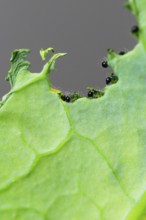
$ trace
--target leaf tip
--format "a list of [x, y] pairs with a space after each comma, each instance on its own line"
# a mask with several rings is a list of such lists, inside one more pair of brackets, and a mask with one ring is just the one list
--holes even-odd
[[40, 55], [43, 61], [46, 60], [46, 57], [49, 52], [55, 53], [54, 52], [54, 48], [48, 48], [44, 50], [45, 49], [41, 48], [40, 53]]

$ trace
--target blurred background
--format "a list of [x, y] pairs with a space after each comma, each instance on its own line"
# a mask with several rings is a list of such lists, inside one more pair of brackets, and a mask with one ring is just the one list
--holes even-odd
[[31, 69], [32, 72], [40, 72], [44, 64], [40, 58], [39, 51], [42, 48], [53, 47], [56, 52], [67, 52], [68, 55], [57, 60], [56, 71], [51, 74], [51, 81], [53, 86], [64, 91], [78, 91], [86, 95], [86, 88], [89, 86], [97, 88], [103, 88], [105, 85], [105, 78], [112, 72], [108, 69], [103, 69], [101, 63], [106, 57], [108, 48], [112, 48], [117, 52], [131, 50], [136, 43], [136, 39], [130, 34], [131, 26], [136, 25], [136, 21], [129, 11], [123, 7], [124, 0], [116, 1], [118, 0], [44, 0], [1, 0], [0, 3], [0, 84], [0, 98], [9, 90], [9, 83], [4, 81], [4, 79], [10, 67], [10, 59], [11, 53], [14, 49], [23, 48], [29, 48], [31, 52], [27, 59], [32, 62]]

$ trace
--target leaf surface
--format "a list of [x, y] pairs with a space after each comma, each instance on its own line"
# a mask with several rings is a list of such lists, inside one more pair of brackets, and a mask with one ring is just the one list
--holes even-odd
[[[11, 60], [11, 67], [6, 79], [11, 83], [11, 89], [9, 93], [4, 96], [1, 103], [0, 118], [0, 220], [9, 220], [13, 219], [20, 220], [96, 220], [144, 220], [146, 217], [146, 101], [146, 18], [146, 0], [131, 0], [127, 5], [132, 11], [138, 19], [140, 30], [138, 34], [139, 42], [137, 46], [130, 52], [122, 56], [119, 55], [110, 50], [108, 54], [108, 63], [113, 69], [119, 79], [117, 83], [110, 86], [106, 86], [104, 96], [96, 99], [80, 98], [76, 101], [72, 103], [66, 103], [60, 98], [59, 91], [52, 88], [49, 77], [50, 71], [54, 69], [55, 62], [58, 57], [66, 55], [63, 53], [53, 54], [40, 73], [31, 73], [29, 70], [29, 62], [25, 60], [29, 50], [23, 49], [14, 51]], [[46, 56], [49, 51], [54, 52], [52, 47], [45, 50], [41, 50], [42, 59], [45, 60]]]

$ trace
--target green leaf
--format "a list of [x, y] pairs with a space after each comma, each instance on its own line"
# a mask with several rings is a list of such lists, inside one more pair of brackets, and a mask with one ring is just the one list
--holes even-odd
[[40, 52], [40, 53], [42, 60], [45, 60], [48, 53], [50, 52], [54, 53], [54, 49], [52, 48], [48, 48], [45, 50], [41, 49]]
[[[8, 79], [12, 87], [9, 93], [4, 96], [1, 103], [0, 116], [0, 220], [33, 220], [118, 220], [146, 220], [146, 101], [146, 33], [145, 22], [146, 0], [130, 0], [128, 6], [137, 17], [140, 29], [138, 36], [139, 42], [133, 50], [122, 56], [117, 54], [110, 49], [108, 53], [108, 63], [113, 69], [118, 79], [117, 83], [105, 87], [103, 95], [98, 98], [90, 98], [82, 97], [71, 103], [66, 103], [60, 98], [59, 91], [52, 88], [49, 76], [50, 71], [54, 69], [55, 62], [58, 57], [66, 55], [63, 53], [53, 54], [40, 73], [32, 73], [28, 70], [29, 64], [25, 59], [28, 51], [24, 49], [14, 51], [11, 61], [11, 68], [8, 74]], [[42, 59], [44, 60], [48, 52], [53, 50], [49, 48], [46, 50], [41, 50]]]
[[30, 51], [27, 49], [22, 49], [18, 50], [19, 49], [15, 50], [14, 50], [11, 57], [10, 62], [11, 60], [11, 67], [6, 78], [6, 80], [10, 82], [11, 87], [12, 87], [16, 84], [15, 83], [17, 76], [20, 72], [27, 71], [28, 71], [28, 69], [30, 65], [31, 64], [27, 61], [25, 61], [26, 56], [27, 56]]

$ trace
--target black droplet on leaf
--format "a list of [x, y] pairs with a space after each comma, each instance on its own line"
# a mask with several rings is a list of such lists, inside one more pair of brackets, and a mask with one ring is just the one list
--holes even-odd
[[88, 93], [88, 97], [93, 97], [94, 93], [93, 91], [89, 91]]
[[66, 96], [65, 95], [61, 95], [61, 98], [64, 102], [66, 98]]
[[68, 96], [66, 96], [65, 99], [66, 102], [70, 102], [70, 97]]
[[135, 34], [139, 32], [139, 27], [136, 25], [134, 25], [131, 29], [131, 33]]
[[107, 61], [103, 61], [102, 63], [102, 67], [105, 68], [109, 67], [108, 66], [108, 62]]
[[107, 77], [106, 80], [106, 84], [108, 85], [112, 80], [112, 78], [111, 77]]
[[124, 51], [121, 51], [120, 50], [119, 55], [123, 55], [127, 52]]

